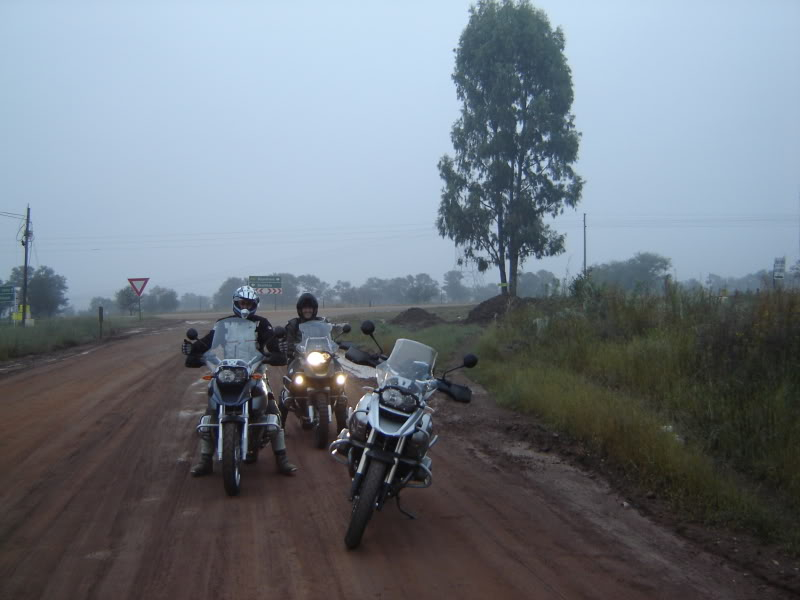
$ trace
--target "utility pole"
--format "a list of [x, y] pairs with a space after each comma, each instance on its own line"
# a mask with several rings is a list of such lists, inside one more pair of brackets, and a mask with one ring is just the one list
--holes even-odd
[[587, 235], [586, 228], [587, 230], [586, 223], [586, 213], [583, 213], [583, 270], [583, 274], [586, 278], [587, 268], [587, 262], [586, 235]]
[[26, 325], [27, 310], [28, 302], [27, 298], [28, 276], [29, 250], [30, 244], [32, 240], [32, 232], [30, 224], [30, 206], [28, 205], [26, 214], [25, 231], [21, 242], [25, 249], [24, 256], [23, 284], [22, 301], [22, 327]]

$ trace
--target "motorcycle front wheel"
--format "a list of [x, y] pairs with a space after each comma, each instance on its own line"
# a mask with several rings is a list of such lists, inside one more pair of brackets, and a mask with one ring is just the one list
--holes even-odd
[[352, 550], [359, 545], [366, 527], [373, 513], [385, 475], [387, 465], [377, 460], [371, 460], [366, 473], [364, 481], [359, 492], [354, 501], [350, 522], [345, 537], [345, 544], [347, 548]]
[[329, 437], [329, 421], [328, 396], [324, 393], [319, 393], [314, 395], [311, 401], [314, 403], [317, 415], [314, 425], [313, 436], [314, 446], [319, 449], [327, 448]]
[[222, 472], [225, 491], [230, 496], [235, 496], [240, 493], [242, 452], [240, 431], [237, 423], [231, 422], [223, 424], [223, 431]]

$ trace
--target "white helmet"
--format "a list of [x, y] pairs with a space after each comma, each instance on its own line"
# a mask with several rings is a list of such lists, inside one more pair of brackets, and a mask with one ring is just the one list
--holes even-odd
[[237, 289], [233, 296], [233, 310], [236, 315], [242, 318], [246, 318], [250, 315], [256, 312], [260, 299], [255, 290], [249, 286], [242, 286]]

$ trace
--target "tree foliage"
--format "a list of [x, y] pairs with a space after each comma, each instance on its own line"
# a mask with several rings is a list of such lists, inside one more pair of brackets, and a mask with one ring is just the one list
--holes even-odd
[[138, 308], [139, 298], [129, 285], [118, 290], [115, 294], [115, 300], [119, 310], [123, 313], [127, 313], [132, 316]]
[[590, 269], [590, 277], [592, 281], [601, 284], [612, 285], [626, 291], [637, 291], [657, 292], [663, 289], [663, 280], [671, 266], [671, 260], [655, 253], [645, 252], [639, 252], [632, 258], [625, 261], [614, 261], [594, 266]]
[[[52, 268], [43, 265], [36, 269], [28, 266], [28, 282], [27, 293], [31, 314], [33, 318], [52, 317], [64, 311], [68, 306], [69, 302], [66, 296], [68, 288], [65, 277], [57, 274]], [[23, 285], [24, 267], [13, 267], [8, 283], [22, 289]], [[22, 296], [21, 291], [18, 295], [18, 302], [22, 303]]]
[[456, 270], [452, 270], [444, 273], [444, 279], [443, 290], [447, 296], [449, 302], [464, 302], [468, 300], [470, 296], [470, 289], [465, 286], [462, 282], [464, 276], [462, 272]]
[[188, 310], [207, 310], [211, 308], [211, 298], [207, 296], [193, 293], [184, 293], [181, 297], [179, 303], [181, 310], [187, 311]]
[[179, 303], [177, 293], [175, 290], [158, 286], [153, 286], [147, 293], [142, 296], [142, 304], [143, 310], [151, 313], [162, 312], [174, 312], [178, 307]]
[[229, 277], [222, 283], [213, 297], [213, 308], [216, 310], [232, 310], [232, 303], [233, 295], [238, 288], [248, 284], [248, 281], [242, 278], [236, 277]]
[[563, 53], [566, 40], [560, 28], [553, 30], [545, 14], [525, 0], [483, 0], [471, 9], [470, 19], [460, 38], [453, 77], [462, 108], [451, 134], [455, 157], [443, 156], [437, 165], [444, 184], [436, 223], [441, 236], [451, 238], [463, 251], [463, 260], [474, 261], [482, 272], [494, 263], [499, 269], [503, 293], [517, 294], [517, 272], [527, 258], [550, 256], [564, 252], [564, 237], [544, 222], [544, 217], [561, 215], [565, 206], [574, 207], [580, 199], [583, 182], [571, 167], [578, 157], [579, 137], [571, 110], [573, 99], [571, 73]]
[[412, 304], [423, 303], [429, 302], [439, 294], [439, 283], [425, 273], [420, 273], [413, 277], [410, 275], [406, 277], [407, 284], [405, 292], [406, 301]]

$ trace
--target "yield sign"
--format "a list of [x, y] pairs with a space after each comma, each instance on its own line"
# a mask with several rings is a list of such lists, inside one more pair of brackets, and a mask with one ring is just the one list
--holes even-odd
[[149, 280], [149, 278], [127, 278], [136, 295], [140, 297], [143, 292], [145, 287]]

